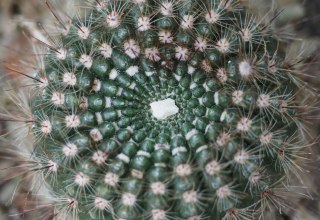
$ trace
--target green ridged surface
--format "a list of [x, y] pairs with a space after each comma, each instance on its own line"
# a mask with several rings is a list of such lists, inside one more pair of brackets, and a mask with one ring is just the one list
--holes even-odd
[[[40, 82], [39, 91], [34, 97], [31, 104], [36, 121], [32, 130], [37, 140], [34, 157], [50, 159], [50, 168], [46, 171], [47, 181], [55, 194], [62, 195], [75, 200], [80, 219], [124, 219], [128, 220], [149, 219], [220, 219], [232, 216], [234, 210], [247, 210], [246, 215], [253, 217], [253, 213], [259, 213], [261, 194], [269, 192], [269, 188], [288, 173], [286, 161], [294, 159], [297, 149], [288, 147], [297, 135], [295, 116], [298, 112], [285, 107], [294, 104], [296, 87], [293, 80], [281, 66], [283, 59], [276, 40], [261, 33], [264, 27], [247, 25], [243, 18], [249, 18], [244, 9], [229, 1], [210, 0], [192, 1], [161, 1], [130, 1], [119, 0], [106, 3], [98, 3], [97, 7], [87, 10], [85, 18], [73, 20], [71, 27], [67, 34], [59, 36], [60, 48], [50, 51], [44, 59], [45, 68], [36, 74]], [[179, 109], [178, 113], [164, 120], [157, 120], [150, 111], [150, 103], [168, 98], [172, 98]], [[219, 15], [218, 21], [210, 23], [211, 9]], [[246, 25], [250, 28], [250, 40], [246, 40], [244, 33]], [[119, 22], [115, 25], [112, 16], [115, 11], [119, 14]], [[149, 17], [150, 27], [140, 22]], [[185, 24], [192, 16], [194, 20], [191, 26]], [[174, 9], [166, 14], [171, 3]], [[239, 211], [239, 219], [246, 219]]]

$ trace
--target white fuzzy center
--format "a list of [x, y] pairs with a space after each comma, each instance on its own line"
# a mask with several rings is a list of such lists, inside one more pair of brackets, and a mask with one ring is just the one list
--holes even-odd
[[208, 45], [207, 40], [201, 37], [198, 37], [196, 40], [195, 44], [194, 45], [195, 49], [200, 51], [203, 52], [205, 51]]
[[151, 190], [153, 194], [158, 195], [164, 195], [166, 191], [166, 187], [164, 183], [160, 182], [155, 182], [151, 184]]
[[44, 133], [46, 135], [50, 134], [52, 131], [52, 126], [50, 122], [51, 121], [46, 120], [41, 123], [41, 128], [40, 128], [43, 134]]
[[189, 29], [193, 28], [195, 18], [194, 20], [194, 17], [191, 15], [186, 15], [184, 16], [183, 17], [181, 23], [181, 28], [184, 29]]
[[189, 56], [189, 52], [187, 48], [179, 46], [175, 48], [175, 57], [179, 60], [184, 61], [188, 60]]
[[104, 163], [107, 158], [107, 154], [99, 150], [95, 152], [92, 156], [92, 160], [98, 165], [100, 165]]
[[58, 167], [59, 167], [57, 163], [56, 163], [51, 160], [49, 160], [48, 163], [48, 168], [49, 166], [48, 170], [53, 173], [56, 173], [58, 169]]
[[247, 118], [241, 118], [237, 125], [237, 129], [240, 131], [245, 132], [249, 131], [249, 128], [250, 130], [252, 124], [252, 120], [251, 120]]
[[205, 17], [206, 21], [210, 24], [214, 24], [215, 23], [219, 20], [220, 16], [221, 15], [212, 9], [205, 15]]
[[58, 92], [54, 92], [52, 95], [51, 101], [56, 105], [63, 105], [65, 101], [65, 97], [63, 93]]
[[72, 157], [76, 156], [77, 152], [78, 154], [78, 149], [76, 145], [71, 143], [69, 143], [65, 145], [62, 150], [64, 155], [68, 157]]
[[221, 146], [219, 147], [223, 146], [228, 143], [231, 138], [231, 135], [227, 133], [223, 132], [222, 132], [217, 139], [216, 144], [217, 142], [218, 146]]
[[220, 52], [224, 54], [230, 51], [230, 43], [226, 38], [222, 38], [222, 39], [218, 41], [216, 47], [219, 51]]
[[166, 30], [161, 30], [158, 35], [159, 39], [160, 42], [164, 44], [171, 43], [173, 42], [173, 38], [171, 32]]
[[151, 47], [153, 48], [146, 48], [145, 51], [145, 56], [152, 61], [154, 61], [155, 62], [160, 60], [161, 59], [159, 51], [156, 47]]
[[73, 114], [71, 115], [67, 115], [65, 118], [65, 122], [67, 127], [70, 128], [75, 128], [79, 126], [80, 124], [80, 120], [79, 116]]
[[100, 210], [110, 209], [111, 207], [111, 203], [108, 201], [102, 198], [98, 197], [96, 197], [94, 203], [94, 207]]
[[242, 39], [246, 42], [252, 41], [251, 40], [253, 36], [253, 35], [249, 28], [243, 28], [240, 33], [242, 37]]
[[222, 83], [225, 83], [228, 79], [226, 71], [224, 68], [219, 68], [217, 71], [216, 75], [218, 80]]
[[262, 175], [258, 172], [253, 172], [248, 179], [251, 184], [256, 184], [262, 179]]
[[59, 49], [58, 49], [56, 53], [56, 57], [60, 60], [65, 60], [67, 55], [67, 50], [65, 48], [61, 48]]
[[217, 174], [220, 170], [220, 166], [218, 162], [214, 160], [206, 164], [205, 169], [206, 173], [212, 176], [213, 175]]
[[240, 90], [237, 90], [233, 92], [232, 95], [232, 102], [237, 105], [241, 103], [243, 100], [244, 96], [244, 92]]
[[183, 201], [187, 203], [196, 203], [197, 201], [197, 195], [196, 191], [190, 190], [191, 191], [184, 192], [182, 195]]
[[124, 48], [125, 52], [129, 57], [133, 59], [139, 56], [140, 52], [140, 47], [136, 41], [132, 39], [130, 39], [124, 43]]
[[273, 135], [271, 132], [266, 131], [264, 132], [260, 135], [260, 141], [261, 143], [266, 145], [270, 143], [272, 141]]
[[234, 158], [235, 162], [241, 165], [245, 164], [249, 159], [249, 155], [246, 151], [242, 150], [241, 150], [235, 154]]
[[91, 56], [84, 54], [82, 54], [79, 60], [80, 62], [85, 68], [90, 69], [93, 63], [93, 60]]
[[78, 29], [78, 36], [83, 39], [84, 39], [84, 40], [88, 38], [90, 34], [90, 29], [88, 27], [82, 26], [82, 27]]
[[241, 61], [239, 64], [239, 72], [242, 77], [247, 78], [252, 75], [252, 67], [248, 61]]
[[65, 74], [64, 72], [63, 78], [63, 82], [67, 85], [73, 86], [76, 85], [77, 80], [76, 75], [72, 72], [66, 72]]
[[75, 177], [75, 182], [78, 186], [83, 187], [89, 184], [90, 182], [90, 178], [88, 176], [81, 172], [79, 172]]
[[105, 43], [104, 43], [100, 46], [99, 50], [102, 55], [106, 58], [110, 58], [112, 54], [113, 49], [112, 48], [109, 44]]
[[137, 29], [139, 31], [145, 31], [150, 29], [151, 27], [150, 18], [145, 16], [144, 17], [140, 17], [138, 20]]
[[152, 213], [152, 219], [155, 220], [160, 220], [167, 219], [166, 216], [166, 214], [164, 210], [158, 209], [154, 209], [150, 212]]
[[175, 170], [176, 174], [181, 177], [185, 177], [191, 175], [192, 171], [192, 169], [190, 165], [188, 164], [181, 164], [177, 166]]
[[161, 4], [160, 13], [165, 16], [167, 16], [172, 15], [173, 11], [173, 6], [172, 2], [165, 2]]
[[105, 175], [104, 182], [108, 185], [113, 186], [113, 187], [117, 185], [119, 181], [119, 176], [113, 173], [109, 172]]
[[134, 194], [130, 193], [124, 193], [122, 196], [121, 201], [122, 199], [122, 203], [126, 206], [127, 206], [131, 207], [135, 205], [136, 201], [136, 196]]
[[106, 19], [108, 26], [112, 28], [116, 28], [120, 23], [120, 18], [119, 14], [115, 11], [113, 11], [109, 14], [108, 14]]
[[169, 117], [178, 113], [179, 112], [179, 108], [175, 105], [175, 101], [173, 99], [169, 98], [168, 99], [152, 102], [150, 105], [152, 114], [155, 118], [159, 120], [163, 120]]
[[260, 95], [259, 96], [257, 102], [257, 106], [260, 108], [265, 108], [269, 107], [271, 103], [270, 102], [270, 96], [267, 94], [262, 94]]
[[216, 191], [216, 193], [219, 199], [223, 199], [229, 197], [231, 195], [231, 191], [229, 187], [229, 186], [226, 185], [221, 187]]
[[97, 142], [103, 139], [103, 137], [99, 130], [96, 128], [95, 128], [91, 130], [90, 133], [91, 138], [96, 142]]

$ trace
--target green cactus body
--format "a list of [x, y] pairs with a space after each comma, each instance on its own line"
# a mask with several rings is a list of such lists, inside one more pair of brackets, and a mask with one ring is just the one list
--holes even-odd
[[265, 26], [261, 25], [234, 1], [220, 0], [203, 0], [199, 1], [183, 0], [112, 0], [97, 2], [87, 10], [85, 17], [74, 19], [65, 34], [59, 35], [55, 48], [50, 48], [36, 76], [38, 87], [30, 105], [35, 121], [31, 130], [36, 138], [34, 158], [43, 162], [46, 181], [54, 194], [67, 198], [68, 209], [78, 219], [123, 219], [127, 220], [150, 219], [156, 220], [173, 219], [252, 219], [260, 215], [265, 207], [262, 200], [272, 194], [272, 187], [289, 175], [291, 164], [299, 154], [299, 146], [292, 145], [299, 136], [297, 115], [300, 111], [287, 107], [295, 105], [296, 80], [284, 66], [284, 56], [276, 39], [269, 36]]

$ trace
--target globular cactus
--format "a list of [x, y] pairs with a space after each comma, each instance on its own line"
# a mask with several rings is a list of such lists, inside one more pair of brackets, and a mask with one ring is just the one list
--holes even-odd
[[98, 0], [86, 7], [85, 16], [79, 16], [66, 23], [57, 16], [62, 32], [49, 39], [47, 54], [40, 59], [36, 73], [32, 77], [36, 85], [30, 100], [31, 118], [28, 122], [35, 140], [32, 156], [32, 170], [40, 171], [51, 194], [55, 209], [54, 218], [63, 219], [70, 215], [75, 219], [123, 219], [127, 220], [150, 219], [156, 220], [173, 219], [221, 219], [230, 220], [264, 218], [271, 209], [281, 210], [290, 206], [284, 195], [292, 174], [298, 175], [302, 168], [297, 161], [305, 157], [306, 142], [303, 118], [307, 108], [301, 100], [301, 94], [309, 96], [294, 64], [287, 57], [283, 46], [270, 30], [268, 25], [251, 15], [236, 0]]

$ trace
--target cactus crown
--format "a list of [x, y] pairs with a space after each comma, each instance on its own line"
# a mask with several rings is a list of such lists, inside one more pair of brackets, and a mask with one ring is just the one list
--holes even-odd
[[35, 75], [36, 91], [30, 103], [34, 120], [32, 132], [36, 140], [33, 156], [53, 194], [66, 202], [57, 202], [57, 213], [73, 213], [73, 217], [81, 220], [94, 219], [124, 219], [128, 220], [147, 219], [159, 220], [168, 219], [251, 219], [262, 214], [272, 206], [280, 209], [285, 206], [280, 195], [275, 195], [275, 187], [286, 181], [292, 171], [300, 168], [295, 160], [302, 157], [303, 144], [299, 116], [303, 110], [296, 107], [299, 81], [292, 66], [288, 65], [278, 41], [263, 23], [257, 20], [234, 0], [97, 0], [86, 9], [85, 16], [74, 18], [69, 25], [61, 24], [63, 31], [54, 38]]

